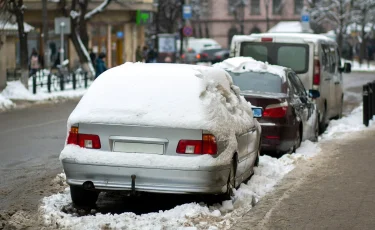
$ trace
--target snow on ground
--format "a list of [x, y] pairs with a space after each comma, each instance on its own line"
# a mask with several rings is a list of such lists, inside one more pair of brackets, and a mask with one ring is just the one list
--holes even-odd
[[14, 103], [0, 94], [0, 111], [3, 110], [4, 110], [14, 107]]
[[364, 60], [362, 65], [360, 65], [358, 61], [351, 61], [342, 59], [342, 64], [346, 62], [347, 62], [351, 63], [352, 67], [352, 71], [355, 72], [371, 72], [375, 71], [375, 64], [372, 62], [371, 61], [369, 66], [367, 63], [367, 60]]
[[[287, 154], [278, 159], [267, 156], [261, 156], [259, 166], [255, 169], [255, 173], [251, 179], [247, 184], [241, 184], [240, 188], [234, 192], [235, 195], [231, 201], [225, 201], [221, 204], [210, 206], [204, 204], [190, 203], [177, 206], [170, 210], [138, 215], [129, 212], [120, 214], [98, 214], [91, 216], [85, 216], [79, 217], [68, 214], [61, 211], [62, 207], [71, 203], [71, 200], [68, 187], [63, 193], [46, 197], [42, 200], [42, 204], [39, 209], [39, 220], [47, 227], [54, 227], [73, 229], [164, 229], [229, 229], [231, 225], [235, 222], [266, 194], [272, 191], [275, 185], [289, 172], [294, 169], [297, 163], [301, 160], [313, 157], [320, 152], [320, 144], [308, 141], [304, 141], [296, 154]], [[336, 121], [332, 121], [320, 140], [324, 141], [339, 138], [346, 134], [365, 129], [362, 123], [362, 107], [360, 106], [346, 117]], [[59, 174], [58, 178], [64, 179], [63, 174]], [[373, 122], [371, 127], [375, 127], [375, 122]]]
[[34, 94], [29, 90], [19, 81], [10, 81], [12, 82], [7, 82], [7, 86], [6, 87], [0, 94], [0, 96], [9, 100], [22, 100], [33, 101], [54, 100], [70, 98], [75, 98], [83, 96], [86, 91], [86, 89], [82, 89], [62, 91], [58, 91], [50, 93], [46, 93], [40, 92], [36, 94]]

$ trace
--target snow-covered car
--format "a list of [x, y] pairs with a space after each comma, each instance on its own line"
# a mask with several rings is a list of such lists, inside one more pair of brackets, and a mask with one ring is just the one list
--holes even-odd
[[300, 79], [292, 69], [284, 67], [268, 64], [249, 57], [234, 57], [226, 60], [220, 63], [214, 64], [214, 67], [224, 69], [232, 76], [233, 81], [241, 90], [241, 94], [254, 106], [258, 106], [263, 108], [263, 116], [258, 120], [262, 128], [262, 150], [275, 152], [279, 155], [288, 152], [295, 151], [300, 145], [302, 141], [306, 140], [317, 141], [319, 134], [319, 128], [317, 106], [313, 103], [313, 99], [319, 98], [319, 91], [313, 90], [306, 91]]
[[96, 202], [99, 192], [109, 190], [123, 190], [135, 192], [220, 194], [228, 198], [231, 194], [233, 187], [237, 187], [253, 174], [253, 167], [257, 164], [259, 157], [261, 127], [252, 114], [259, 114], [259, 108], [253, 108], [240, 94], [239, 88], [233, 85], [231, 76], [224, 70], [203, 66], [176, 64], [160, 64], [126, 63], [122, 65], [108, 70], [95, 80], [68, 119], [68, 134], [65, 146], [60, 156], [70, 189], [72, 201], [77, 204], [92, 204]]

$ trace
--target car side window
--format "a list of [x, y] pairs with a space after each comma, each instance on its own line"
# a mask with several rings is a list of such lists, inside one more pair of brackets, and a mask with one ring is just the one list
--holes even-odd
[[299, 79], [298, 76], [291, 72], [291, 73], [288, 74], [289, 79], [294, 88], [295, 92], [295, 94], [299, 96], [300, 97], [305, 97], [306, 95], [306, 93], [302, 83]]

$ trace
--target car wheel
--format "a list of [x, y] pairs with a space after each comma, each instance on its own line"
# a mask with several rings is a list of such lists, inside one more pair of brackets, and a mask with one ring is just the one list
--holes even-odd
[[221, 196], [221, 200], [231, 200], [231, 197], [234, 196], [233, 189], [234, 189], [236, 184], [235, 179], [236, 170], [235, 167], [234, 160], [232, 160], [230, 172], [230, 174], [228, 178], [227, 185], [227, 191], [223, 194]]
[[94, 206], [98, 198], [99, 193], [98, 191], [94, 191], [86, 190], [81, 186], [72, 186], [71, 184], [70, 189], [71, 198], [73, 202], [73, 203], [77, 205]]
[[[319, 129], [320, 133], [318, 134], [322, 134], [325, 130], [327, 125], [326, 124], [326, 109], [324, 109], [323, 114], [319, 114]], [[323, 120], [321, 121], [320, 122], [320, 117]]]
[[300, 147], [301, 143], [301, 135], [300, 128], [298, 128], [296, 135], [296, 136], [295, 144], [293, 148], [293, 152], [294, 154], [299, 147]]
[[257, 155], [254, 165], [255, 167], [259, 166], [260, 155], [260, 151], [259, 149]]
[[320, 134], [319, 125], [319, 120], [317, 120], [316, 123], [314, 131], [314, 137], [312, 139], [313, 142], [317, 142]]
[[342, 96], [341, 101], [338, 115], [334, 118], [337, 119], [341, 119], [343, 114], [343, 107], [344, 101], [343, 103], [343, 98]]

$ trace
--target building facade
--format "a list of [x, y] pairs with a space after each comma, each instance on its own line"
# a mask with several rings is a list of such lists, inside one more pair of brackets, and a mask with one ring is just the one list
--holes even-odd
[[[140, 0], [136, 1], [128, 0], [121, 0], [117, 1], [113, 1], [101, 12], [92, 17], [88, 22], [87, 26], [89, 39], [87, 47], [97, 55], [102, 52], [106, 54], [106, 63], [109, 68], [123, 63], [126, 61], [134, 61], [136, 48], [139, 45], [143, 46], [145, 41], [143, 25], [136, 25], [136, 14], [137, 10], [148, 11], [155, 11], [155, 7], [152, 0]], [[29, 41], [29, 53], [34, 47], [42, 54], [44, 53], [43, 46], [43, 38], [42, 27], [43, 23], [42, 10], [42, 4], [40, 0], [24, 0], [27, 9], [25, 12], [25, 21], [34, 26], [37, 33], [28, 37]], [[54, 19], [57, 17], [63, 17], [61, 10], [57, 2], [48, 1], [47, 6], [48, 12], [47, 21], [49, 30], [48, 37], [48, 57], [47, 63], [52, 67], [58, 56], [58, 52], [60, 48], [60, 34], [55, 34], [54, 27]], [[71, 68], [75, 68], [79, 66], [79, 60], [74, 47], [66, 34], [64, 48], [65, 58], [69, 58], [69, 64]], [[103, 0], [89, 0], [88, 12], [103, 3]], [[67, 0], [67, 4], [69, 7], [71, 1]]]
[[[196, 37], [210, 37], [219, 42], [224, 47], [229, 47], [232, 36], [236, 34], [241, 34], [243, 29], [243, 34], [247, 34], [265, 32], [280, 21], [299, 21], [301, 16], [301, 12], [307, 1], [305, 0], [199, 0], [203, 3], [202, 7], [208, 8], [204, 12], [204, 14], [200, 14], [200, 20], [193, 19], [192, 24], [194, 28]], [[204, 31], [199, 35], [197, 31]], [[244, 26], [240, 26], [242, 22]]]

